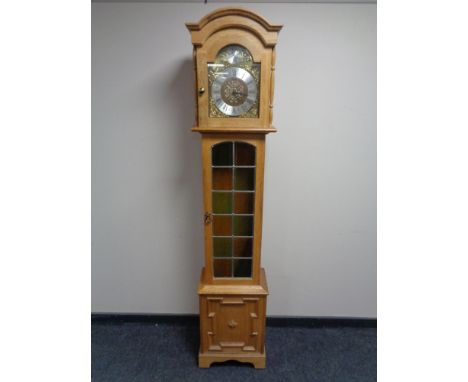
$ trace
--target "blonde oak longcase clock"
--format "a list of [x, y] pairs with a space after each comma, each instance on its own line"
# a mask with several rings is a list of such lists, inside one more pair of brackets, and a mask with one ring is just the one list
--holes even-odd
[[275, 64], [275, 47], [281, 26], [272, 24], [256, 13], [245, 9], [235, 8], [223, 8], [209, 14], [196, 23], [186, 23], [191, 34], [195, 72], [196, 123], [192, 130], [201, 133], [204, 200], [205, 265], [202, 271], [198, 291], [200, 302], [200, 336], [199, 367], [208, 367], [214, 362], [233, 360], [252, 363], [256, 368], [265, 368], [265, 330], [267, 286], [265, 272], [260, 263], [261, 255], [263, 193], [266, 134], [277, 131], [272, 127], [272, 118]]

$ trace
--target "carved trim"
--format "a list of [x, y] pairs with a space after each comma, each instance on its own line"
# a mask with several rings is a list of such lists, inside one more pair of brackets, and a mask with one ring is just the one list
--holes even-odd
[[221, 351], [222, 349], [220, 345], [215, 343], [215, 338], [216, 334], [215, 329], [215, 323], [216, 315], [218, 308], [219, 304], [216, 303], [223, 298], [208, 298], [207, 305], [208, 326], [207, 330], [208, 340], [208, 349], [211, 351]]
[[216, 19], [221, 17], [234, 15], [235, 16], [241, 16], [252, 19], [257, 22], [265, 28], [265, 30], [272, 32], [279, 32], [283, 26], [279, 24], [272, 24], [256, 12], [243, 8], [230, 8], [222, 8], [214, 11], [210, 13], [205, 16], [197, 23], [186, 23], [187, 28], [191, 31], [198, 31], [205, 27], [208, 23]]
[[250, 337], [254, 337], [255, 339], [254, 346], [247, 346], [242, 349], [245, 351], [251, 351], [256, 349], [257, 344], [256, 344], [258, 333], [259, 326], [257, 325], [260, 325], [259, 320], [259, 315], [260, 303], [258, 298], [244, 298], [244, 301], [251, 304], [248, 305], [252, 306], [253, 310], [249, 312], [250, 322]]
[[256, 36], [262, 43], [264, 47], [272, 47], [277, 43], [278, 33], [281, 29], [283, 25], [277, 25], [271, 24], [259, 14], [249, 10], [241, 8], [223, 8], [209, 14], [203, 18], [197, 23], [185, 23], [191, 34], [193, 46], [201, 46], [213, 35], [225, 29], [242, 29], [247, 31]]
[[[230, 133], [237, 133], [260, 134], [264, 134], [273, 133], [277, 132], [276, 128], [272, 127], [268, 128], [202, 128], [195, 126], [190, 130], [194, 132], [207, 133], [223, 133], [221, 134]], [[225, 287], [225, 285], [216, 285], [204, 284], [199, 290], [199, 294], [217, 293], [216, 288]], [[254, 293], [259, 294], [268, 294], [268, 292], [260, 287], [259, 288], [259, 292], [255, 291]], [[228, 294], [229, 290], [225, 293]], [[237, 294], [237, 291], [234, 293]]]
[[194, 45], [192, 56], [193, 56], [194, 72], [194, 87], [195, 107], [195, 123], [198, 124], [198, 94], [197, 90], [198, 86], [197, 67], [197, 55], [196, 48]]
[[275, 71], [276, 51], [274, 47], [272, 48], [271, 61], [271, 66], [270, 87], [270, 95], [269, 100], [270, 98], [269, 111], [269, 123], [271, 126], [273, 119], [273, 105], [274, 95], [275, 75]]
[[223, 305], [241, 305], [245, 304], [244, 300], [240, 298], [224, 298], [221, 303]]
[[251, 346], [245, 346], [241, 349], [244, 351], [252, 351], [252, 352], [256, 351], [255, 347]]
[[237, 348], [245, 346], [245, 342], [231, 342], [221, 341], [220, 344], [221, 347], [224, 348]]

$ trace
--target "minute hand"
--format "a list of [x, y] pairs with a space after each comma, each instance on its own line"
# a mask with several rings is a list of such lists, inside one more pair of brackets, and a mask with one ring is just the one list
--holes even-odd
[[234, 95], [242, 95], [246, 96], [247, 94], [248, 93], [240, 92], [235, 90], [231, 93]]

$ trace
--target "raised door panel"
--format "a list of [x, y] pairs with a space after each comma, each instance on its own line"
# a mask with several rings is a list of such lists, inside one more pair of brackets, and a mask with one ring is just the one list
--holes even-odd
[[203, 311], [201, 312], [202, 324], [202, 345], [203, 351], [213, 352], [230, 353], [240, 352], [249, 353], [258, 353], [263, 351], [263, 342], [265, 315], [264, 310], [264, 297], [215, 296], [201, 297], [205, 301], [202, 303]]

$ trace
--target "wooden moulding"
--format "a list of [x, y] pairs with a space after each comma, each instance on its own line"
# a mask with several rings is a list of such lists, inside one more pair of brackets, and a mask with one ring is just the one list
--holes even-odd
[[260, 276], [260, 280], [259, 284], [250, 284], [246, 285], [234, 284], [216, 284], [208, 283], [206, 276], [205, 268], [203, 268], [201, 274], [198, 290], [198, 295], [211, 295], [215, 294], [228, 295], [268, 295], [268, 289], [265, 272], [264, 268], [261, 268]]
[[220, 128], [203, 128], [195, 126], [190, 130], [194, 132], [205, 133], [248, 133], [261, 134], [276, 133], [277, 129], [273, 127], [265, 128], [235, 128], [237, 127], [229, 128], [222, 127]]
[[198, 356], [199, 364], [198, 364], [200, 368], [209, 368], [213, 362], [223, 362], [233, 360], [244, 363], [248, 363], [252, 364], [257, 369], [264, 369], [266, 366], [266, 354], [264, 349], [262, 354], [226, 354], [228, 353], [214, 354], [210, 353], [210, 354], [199, 352], [199, 358]]
[[192, 37], [192, 44], [197, 46], [202, 44], [213, 34], [222, 29], [233, 28], [245, 29], [253, 33], [261, 40], [265, 47], [273, 47], [277, 42], [278, 32], [282, 29], [282, 25], [276, 24], [272, 24], [256, 12], [243, 8], [221, 8], [210, 13], [204, 17], [197, 23], [187, 22], [186, 26], [191, 33]]

